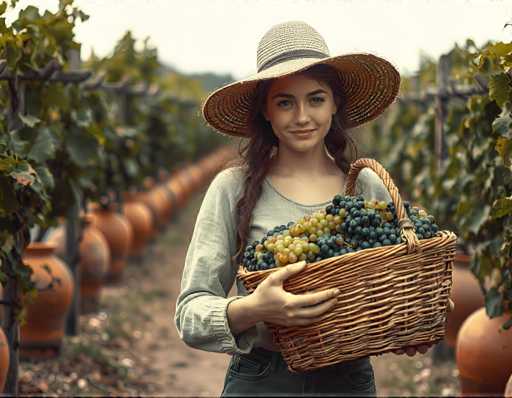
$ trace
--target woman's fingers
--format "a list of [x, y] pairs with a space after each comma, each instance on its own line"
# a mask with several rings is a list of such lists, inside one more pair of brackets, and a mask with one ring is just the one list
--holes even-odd
[[301, 308], [297, 310], [296, 315], [299, 318], [314, 318], [319, 317], [332, 308], [336, 305], [337, 298], [335, 297], [314, 306], [307, 308]]
[[401, 355], [405, 353], [409, 356], [414, 356], [418, 352], [422, 354], [425, 354], [432, 345], [433, 344], [421, 344], [417, 346], [410, 346], [399, 349], [396, 349], [392, 351], [394, 354]]
[[405, 348], [405, 351], [408, 356], [414, 356], [416, 353], [416, 348], [412, 346], [410, 346]]
[[298, 308], [303, 307], [313, 306], [323, 302], [337, 297], [340, 292], [339, 289], [330, 289], [314, 293], [309, 293], [297, 295], [293, 295], [293, 303], [292, 305]]

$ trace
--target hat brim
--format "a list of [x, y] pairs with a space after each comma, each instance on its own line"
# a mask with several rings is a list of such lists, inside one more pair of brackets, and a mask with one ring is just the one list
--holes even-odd
[[400, 84], [400, 75], [396, 68], [388, 61], [372, 54], [349, 54], [320, 59], [316, 58], [304, 58], [285, 61], [246, 78], [227, 85], [213, 92], [205, 101], [203, 107], [203, 115], [208, 124], [220, 132], [229, 135], [243, 137], [248, 136], [249, 116], [257, 84], [261, 81], [280, 77], [299, 72], [318, 64], [326, 64], [331, 66], [338, 72], [341, 83], [341, 89], [345, 98], [344, 111], [345, 128], [352, 128], [374, 119], [384, 111], [396, 98]]

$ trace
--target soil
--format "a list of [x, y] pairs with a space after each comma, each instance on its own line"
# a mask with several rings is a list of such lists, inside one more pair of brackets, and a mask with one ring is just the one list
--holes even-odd
[[[43, 360], [23, 360], [20, 365], [20, 377], [19, 390], [23, 394], [68, 395], [138, 395], [191, 396], [220, 396], [230, 355], [201, 351], [187, 346], [180, 339], [173, 320], [176, 298], [179, 293], [182, 268], [198, 210], [205, 191], [192, 198], [184, 209], [180, 210], [160, 237], [146, 251], [143, 258], [130, 260], [125, 270], [123, 281], [116, 286], [108, 286], [103, 289], [99, 312], [80, 316], [80, 335], [65, 337], [59, 357]], [[388, 354], [372, 358], [376, 377], [377, 391], [380, 396], [408, 395], [455, 395], [459, 393], [456, 367], [453, 358], [433, 363], [431, 349], [427, 354], [411, 357]]]

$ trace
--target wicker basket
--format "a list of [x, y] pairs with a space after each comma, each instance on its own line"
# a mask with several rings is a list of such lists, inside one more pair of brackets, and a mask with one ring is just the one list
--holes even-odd
[[[373, 159], [359, 159], [352, 164], [347, 180], [346, 195], [354, 196], [355, 182], [360, 171], [367, 166], [377, 173], [388, 189], [395, 206], [401, 229], [401, 235], [405, 243], [362, 250], [308, 264], [304, 270], [284, 281], [284, 289], [295, 294], [320, 291], [336, 287], [341, 290], [336, 306], [319, 321], [310, 325], [287, 327], [269, 324], [275, 343], [279, 346], [290, 371], [303, 372], [366, 356], [382, 354], [406, 346], [437, 342], [444, 337], [448, 300], [452, 284], [452, 268], [455, 255], [456, 235], [448, 231], [439, 231], [434, 238], [418, 240], [411, 222], [408, 218], [397, 188], [384, 168]], [[250, 294], [268, 276], [277, 269], [250, 272], [241, 266], [237, 274]]]

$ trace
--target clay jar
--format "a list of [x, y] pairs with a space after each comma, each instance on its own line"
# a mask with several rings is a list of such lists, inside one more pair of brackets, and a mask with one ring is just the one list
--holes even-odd
[[193, 164], [188, 167], [188, 171], [192, 182], [193, 191], [197, 191], [201, 188], [203, 183], [204, 175], [202, 171], [196, 164]]
[[65, 332], [65, 324], [68, 311], [72, 302], [74, 285], [72, 275], [66, 264], [55, 255], [56, 246], [49, 243], [39, 242], [33, 242], [26, 248], [23, 257], [23, 262], [33, 270], [32, 279], [38, 292], [37, 296], [27, 305], [26, 322], [21, 328], [21, 348], [20, 353], [21, 357], [42, 358], [52, 357], [59, 354], [62, 340]]
[[135, 193], [127, 193], [124, 195], [123, 214], [129, 222], [132, 228], [133, 234], [133, 238], [130, 250], [130, 255], [134, 255], [136, 256], [140, 255], [146, 245], [153, 236], [155, 231], [154, 227], [152, 214], [149, 208], [143, 203], [137, 200], [137, 197]]
[[8, 370], [10, 362], [10, 357], [8, 344], [6, 336], [2, 328], [0, 328], [0, 392], [3, 392], [4, 390]]
[[469, 269], [470, 257], [462, 252], [457, 252], [455, 259], [452, 276], [453, 283], [450, 296], [455, 305], [454, 310], [447, 315], [447, 322], [445, 335], [445, 339], [448, 346], [455, 348], [456, 342], [457, 334], [462, 324], [467, 317], [475, 311], [484, 305], [484, 298], [477, 279]]
[[173, 192], [174, 195], [176, 199], [175, 203], [178, 208], [182, 208], [186, 203], [186, 195], [184, 187], [183, 188], [181, 181], [175, 176], [177, 175], [173, 175], [168, 181], [166, 184], [168, 189]]
[[486, 315], [485, 308], [481, 308], [470, 315], [463, 324], [457, 337], [456, 358], [461, 386], [462, 394], [491, 394], [500, 396], [504, 393], [507, 382], [512, 372], [512, 328], [505, 330], [500, 330], [500, 326], [510, 317], [506, 315], [491, 319]]
[[186, 167], [180, 172], [180, 177], [182, 181], [185, 186], [185, 189], [187, 193], [187, 197], [188, 197], [193, 194], [194, 190], [195, 192], [194, 180], [190, 170], [190, 167]]
[[162, 229], [167, 223], [172, 211], [172, 204], [168, 194], [164, 188], [160, 186], [157, 186], [152, 178], [146, 178], [144, 182], [144, 186], [147, 191], [138, 195], [138, 200], [142, 201], [151, 211], [154, 225], [159, 229]]
[[152, 201], [158, 206], [159, 216], [158, 224], [161, 228], [165, 226], [169, 220], [172, 213], [172, 200], [169, 194], [167, 189], [163, 186], [157, 184], [148, 194], [152, 197]]
[[129, 253], [133, 236], [132, 228], [126, 217], [116, 211], [114, 204], [107, 208], [96, 206], [91, 206], [91, 217], [93, 225], [102, 232], [108, 244], [110, 253], [109, 269], [106, 276], [106, 281], [110, 283], [116, 283], [121, 281]]
[[[110, 251], [107, 241], [101, 231], [92, 224], [92, 219], [90, 215], [85, 215], [82, 233], [82, 237], [79, 247], [80, 296], [80, 301], [81, 313], [85, 314], [98, 311], [101, 297], [101, 292], [105, 278], [109, 269]], [[60, 227], [49, 237], [48, 241], [56, 245], [56, 253], [61, 259], [65, 259], [66, 236], [64, 227]]]

